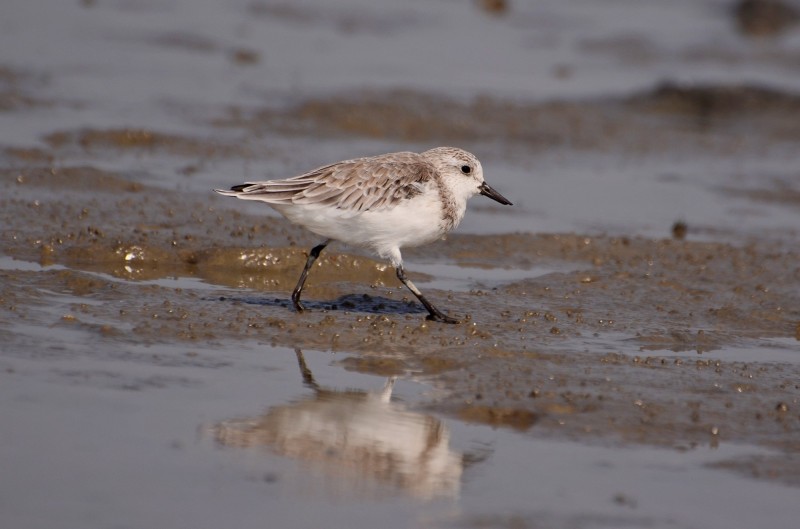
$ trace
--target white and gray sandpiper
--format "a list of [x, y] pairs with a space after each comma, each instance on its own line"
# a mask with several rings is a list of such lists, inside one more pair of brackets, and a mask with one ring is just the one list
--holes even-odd
[[467, 201], [476, 194], [484, 195], [504, 205], [512, 205], [509, 201], [485, 182], [481, 164], [473, 154], [454, 147], [437, 147], [421, 153], [400, 152], [343, 161], [317, 168], [304, 174], [286, 179], [244, 183], [225, 190], [216, 189], [216, 193], [241, 199], [266, 202], [290, 221], [324, 238], [323, 242], [312, 249], [292, 295], [292, 302], [298, 312], [305, 310], [299, 299], [310, 269], [324, 248], [334, 240], [369, 250], [381, 258], [388, 259], [395, 268], [398, 279], [416, 296], [429, 312], [428, 319], [448, 323], [459, 323], [457, 319], [446, 315], [429, 302], [405, 274], [400, 248], [424, 245], [439, 239], [457, 227], [465, 215]]

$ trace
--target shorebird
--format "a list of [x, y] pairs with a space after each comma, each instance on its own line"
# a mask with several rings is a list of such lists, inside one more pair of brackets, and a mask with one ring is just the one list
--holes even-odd
[[285, 179], [243, 183], [226, 190], [215, 189], [216, 193], [241, 199], [266, 202], [290, 221], [324, 238], [322, 242], [311, 249], [307, 261], [292, 295], [292, 302], [298, 312], [305, 310], [300, 300], [303, 287], [312, 266], [324, 248], [334, 240], [364, 248], [391, 262], [398, 278], [417, 298], [429, 312], [427, 319], [447, 323], [459, 323], [458, 319], [448, 316], [435, 307], [406, 276], [400, 249], [426, 244], [441, 238], [458, 226], [465, 214], [467, 201], [476, 194], [484, 195], [504, 205], [512, 205], [509, 201], [485, 182], [481, 164], [473, 154], [454, 147], [437, 147], [421, 153], [400, 152], [343, 161], [317, 168], [304, 174]]

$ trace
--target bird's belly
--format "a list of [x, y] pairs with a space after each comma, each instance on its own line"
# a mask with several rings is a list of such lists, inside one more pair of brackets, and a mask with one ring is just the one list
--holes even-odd
[[384, 257], [388, 256], [391, 249], [423, 245], [434, 241], [446, 234], [440, 208], [435, 205], [420, 204], [409, 201], [388, 209], [351, 214], [335, 208], [305, 207], [292, 206], [275, 208], [289, 220], [323, 237], [370, 249]]

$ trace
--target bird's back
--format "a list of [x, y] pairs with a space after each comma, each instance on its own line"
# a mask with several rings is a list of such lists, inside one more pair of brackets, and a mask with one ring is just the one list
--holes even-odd
[[321, 167], [304, 174], [286, 179], [247, 183], [235, 186], [228, 190], [214, 190], [221, 194], [247, 200], [262, 201], [272, 205], [291, 205], [312, 208], [336, 208], [343, 215], [354, 215], [367, 211], [377, 211], [389, 209], [422, 193], [426, 184], [436, 177], [436, 168], [419, 154], [410, 152], [399, 152], [372, 157], [344, 161]]

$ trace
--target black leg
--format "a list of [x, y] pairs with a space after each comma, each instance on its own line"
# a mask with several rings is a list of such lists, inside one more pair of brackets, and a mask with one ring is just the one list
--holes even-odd
[[327, 240], [316, 246], [311, 250], [305, 266], [298, 282], [292, 294], [292, 301], [295, 308], [298, 312], [303, 312], [304, 308], [300, 302], [300, 298], [304, 284], [307, 278], [310, 269], [322, 251], [331, 241]]
[[430, 303], [410, 280], [406, 276], [402, 265], [396, 266], [397, 277], [419, 300], [429, 312], [427, 319], [429, 320], [455, 324], [461, 321], [446, 315], [440, 311]]

